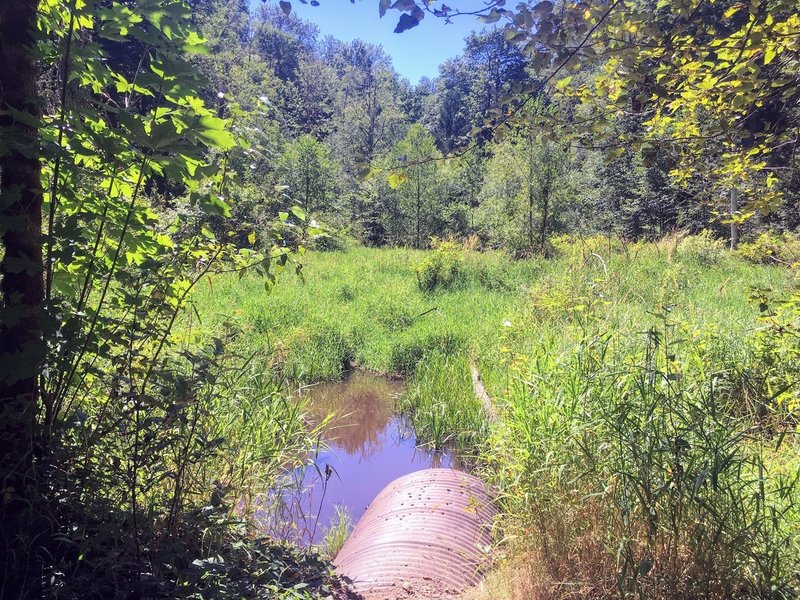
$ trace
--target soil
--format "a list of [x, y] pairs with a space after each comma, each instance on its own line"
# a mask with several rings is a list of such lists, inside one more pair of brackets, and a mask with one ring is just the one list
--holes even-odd
[[362, 592], [359, 597], [363, 600], [457, 600], [464, 591], [450, 588], [430, 578], [424, 578], [420, 580], [405, 581], [392, 584], [391, 589], [383, 588], [379, 590]]

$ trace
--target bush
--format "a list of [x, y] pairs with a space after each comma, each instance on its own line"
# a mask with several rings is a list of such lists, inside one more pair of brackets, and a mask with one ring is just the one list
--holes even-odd
[[308, 247], [313, 250], [329, 252], [337, 252], [346, 251], [351, 243], [348, 239], [341, 235], [330, 233], [323, 234], [314, 236], [308, 243]]
[[433, 240], [434, 250], [418, 263], [414, 264], [411, 268], [416, 276], [419, 289], [425, 292], [432, 292], [438, 289], [448, 289], [463, 280], [463, 255], [459, 245], [451, 241], [441, 241]]
[[777, 263], [795, 266], [800, 260], [800, 239], [793, 235], [785, 232], [780, 234], [772, 232], [763, 232], [753, 241], [740, 244], [736, 251], [736, 255], [749, 262], [756, 264], [768, 264]]
[[713, 238], [711, 231], [705, 230], [699, 234], [685, 237], [679, 244], [677, 249], [677, 253], [679, 257], [703, 266], [711, 266], [720, 262], [726, 255], [725, 243], [721, 240]]

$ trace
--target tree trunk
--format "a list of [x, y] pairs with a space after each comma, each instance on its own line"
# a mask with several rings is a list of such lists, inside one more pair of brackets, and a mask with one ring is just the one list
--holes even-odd
[[416, 189], [416, 223], [415, 246], [416, 250], [421, 248], [421, 173], [419, 173], [420, 166], [417, 166]]
[[[0, 468], [15, 484], [5, 483], [20, 494], [31, 464], [31, 447], [38, 397], [38, 376], [46, 353], [41, 324], [44, 299], [42, 240], [42, 201], [40, 153], [36, 120], [38, 116], [35, 63], [32, 55], [38, 0], [0, 0], [0, 110], [23, 116], [0, 115], [0, 136], [6, 145], [0, 158], [0, 229], [2, 233], [3, 255], [0, 264], [0, 296], [0, 403]], [[5, 487], [2, 503], [9, 499], [9, 488]]]
[[533, 140], [532, 135], [529, 131], [528, 138], [528, 149], [529, 153], [528, 160], [529, 169], [527, 186], [528, 188], [528, 224], [527, 222], [529, 252], [533, 253], [535, 245], [534, 238], [535, 234], [534, 229], [534, 209], [535, 201], [534, 178], [534, 169]]
[[547, 223], [549, 215], [549, 188], [545, 187], [542, 191], [542, 218], [540, 232], [539, 250], [541, 254], [545, 254], [547, 235]]
[[734, 220], [738, 214], [739, 206], [739, 194], [738, 189], [732, 187], [730, 195], [730, 214], [731, 218], [730, 229], [730, 250], [736, 250], [739, 242], [739, 230], [738, 223]]

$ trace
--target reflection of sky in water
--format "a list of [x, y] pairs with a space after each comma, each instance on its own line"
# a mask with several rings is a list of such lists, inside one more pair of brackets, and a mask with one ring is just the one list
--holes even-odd
[[391, 481], [405, 474], [426, 468], [456, 466], [451, 455], [427, 452], [417, 448], [413, 430], [405, 420], [394, 415], [394, 397], [403, 391], [403, 384], [362, 373], [354, 373], [347, 381], [320, 385], [309, 390], [310, 405], [309, 410], [312, 421], [320, 422], [329, 414], [335, 415], [324, 435], [328, 448], [319, 451], [314, 460], [319, 470], [313, 467], [291, 473], [287, 482], [291, 489], [282, 493], [283, 505], [280, 513], [263, 519], [265, 525], [274, 535], [307, 543], [320, 541], [334, 519], [336, 506], [346, 506], [353, 522], [357, 522], [370, 502]]

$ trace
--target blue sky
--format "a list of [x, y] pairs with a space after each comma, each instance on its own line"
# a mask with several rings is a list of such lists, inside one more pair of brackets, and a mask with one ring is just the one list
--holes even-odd
[[[390, 9], [382, 19], [378, 16], [378, 0], [358, 0], [352, 5], [349, 0], [320, 0], [320, 7], [300, 4], [299, 0], [291, 0], [293, 12], [304, 19], [313, 22], [319, 27], [321, 36], [330, 35], [344, 41], [359, 39], [381, 46], [392, 59], [395, 69], [414, 84], [423, 76], [434, 77], [438, 74], [438, 65], [446, 60], [459, 54], [464, 46], [463, 39], [473, 30], [480, 30], [485, 26], [472, 16], [455, 17], [451, 25], [428, 14], [419, 26], [402, 34], [392, 33], [401, 13]], [[455, 0], [447, 3], [463, 10], [480, 8], [484, 4], [479, 0]], [[437, 0], [436, 6], [442, 3]]]

